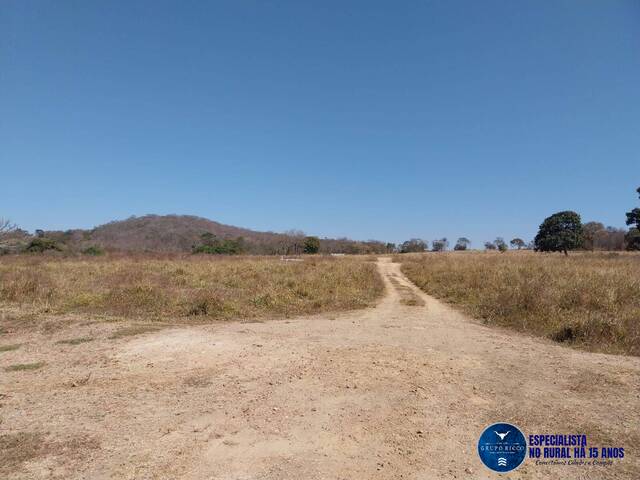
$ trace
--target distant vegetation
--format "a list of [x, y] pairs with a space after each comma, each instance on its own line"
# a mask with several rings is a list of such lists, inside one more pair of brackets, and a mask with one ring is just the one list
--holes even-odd
[[[635, 208], [626, 213], [626, 224], [632, 226], [627, 233], [624, 229], [612, 227], [605, 227], [602, 223], [593, 221], [582, 224], [579, 213], [571, 211], [563, 211], [555, 213], [543, 221], [534, 240], [528, 244], [521, 238], [515, 237], [509, 243], [514, 250], [531, 249], [542, 252], [562, 252], [566, 254], [572, 250], [599, 250], [609, 251], [640, 250], [640, 208]], [[405, 242], [397, 249], [397, 253], [415, 253], [429, 251], [429, 241], [415, 238]], [[495, 240], [483, 242], [484, 249], [488, 251], [497, 250], [501, 252], [507, 251], [509, 247], [504, 238], [498, 236]], [[432, 252], [443, 252], [448, 250], [448, 242], [446, 238], [431, 241]], [[459, 251], [467, 250], [471, 242], [467, 237], [459, 237], [452, 250]], [[636, 190], [640, 196], [640, 187]]]
[[638, 316], [640, 309], [640, 256], [624, 253], [595, 253], [586, 252], [566, 257], [562, 255], [536, 255], [532, 253], [497, 255], [472, 254], [468, 255], [403, 255], [395, 258], [402, 263], [402, 270], [413, 282], [426, 292], [460, 307], [470, 314], [491, 324], [501, 325], [550, 338], [556, 341], [582, 345], [593, 350], [640, 355], [640, 324]]
[[235, 255], [243, 253], [245, 249], [244, 244], [244, 240], [241, 236], [235, 239], [220, 239], [208, 232], [201, 234], [201, 240], [199, 244], [192, 247], [192, 253], [196, 254], [200, 253], [211, 254], [222, 254]]
[[515, 238], [511, 240], [510, 243], [513, 248], [517, 248], [519, 250], [523, 248], [525, 248], [526, 244], [525, 244], [524, 240], [523, 240], [519, 238]]
[[[430, 241], [414, 237], [398, 245], [374, 240], [356, 241], [345, 238], [332, 239], [307, 236], [304, 232], [293, 230], [284, 233], [262, 232], [226, 225], [200, 217], [180, 215], [147, 215], [108, 223], [90, 230], [45, 231], [37, 230], [34, 236], [7, 220], [0, 219], [0, 254], [27, 252], [32, 253], [54, 252], [79, 253], [98, 255], [107, 252], [205, 253], [212, 254], [294, 255], [319, 253], [372, 254], [426, 252], [431, 242], [431, 251], [444, 252], [450, 248], [448, 238], [440, 238]], [[634, 208], [626, 214], [626, 222], [631, 228], [627, 231], [592, 221], [582, 224], [579, 213], [569, 211], [558, 212], [546, 218], [541, 225], [534, 241], [528, 243], [518, 236], [508, 243], [501, 237], [483, 243], [485, 250], [507, 251], [510, 244], [513, 249], [532, 249], [542, 252], [562, 251], [566, 254], [572, 250], [640, 250], [640, 208]], [[467, 237], [460, 237], [452, 248], [456, 251], [466, 251], [472, 243]]]
[[29, 242], [25, 248], [26, 251], [32, 253], [41, 253], [49, 250], [60, 251], [61, 247], [53, 239], [44, 237], [36, 237]]
[[0, 221], [0, 254], [6, 253], [58, 251], [72, 254], [79, 253], [94, 255], [98, 252], [131, 252], [241, 254], [268, 255], [293, 255], [305, 253], [336, 253], [357, 254], [388, 253], [394, 251], [395, 245], [372, 240], [366, 241], [356, 241], [345, 238], [336, 239], [309, 237], [302, 232], [294, 230], [284, 233], [262, 232], [226, 225], [199, 217], [172, 215], [147, 215], [109, 223], [90, 230], [45, 231], [39, 230], [32, 236], [8, 221]]
[[423, 240], [419, 239], [413, 239], [406, 241], [401, 244], [399, 252], [402, 253], [423, 252], [428, 249], [427, 243]]
[[[635, 208], [626, 213], [626, 224], [632, 226], [628, 233], [626, 237], [627, 247], [630, 250], [640, 250], [640, 208]], [[636, 190], [640, 197], [640, 187]]]
[[459, 251], [467, 250], [468, 247], [471, 243], [471, 241], [465, 237], [459, 237], [454, 247], [454, 250]]

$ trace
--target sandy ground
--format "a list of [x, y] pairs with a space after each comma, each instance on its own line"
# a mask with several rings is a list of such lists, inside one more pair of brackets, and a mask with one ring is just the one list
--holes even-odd
[[[2, 344], [24, 343], [19, 350], [0, 353], [0, 368], [16, 363], [47, 362], [39, 371], [0, 372], [0, 440], [0, 478], [123, 479], [343, 479], [534, 478], [640, 478], [640, 358], [584, 353], [539, 339], [483, 326], [418, 291], [401, 273], [398, 266], [383, 258], [378, 264], [388, 291], [377, 307], [356, 312], [253, 323], [232, 323], [174, 328], [117, 339], [108, 339], [115, 326], [102, 323], [68, 327], [50, 334], [12, 333], [2, 335]], [[609, 466], [538, 466], [529, 458], [518, 470], [500, 476], [483, 467], [476, 452], [477, 439], [486, 426], [499, 420], [517, 424], [526, 433], [586, 433], [592, 445], [625, 446], [626, 456]], [[58, 345], [57, 340], [86, 336], [96, 340], [78, 345]], [[405, 301], [408, 295], [419, 301]]]

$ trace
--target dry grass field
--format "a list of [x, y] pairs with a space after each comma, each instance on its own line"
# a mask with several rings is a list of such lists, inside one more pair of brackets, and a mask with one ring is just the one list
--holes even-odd
[[156, 258], [139, 255], [126, 257], [68, 258], [17, 256], [0, 259], [0, 307], [14, 313], [5, 324], [37, 325], [39, 317], [43, 315], [81, 314], [85, 316], [152, 321], [204, 322], [214, 320], [257, 318], [267, 316], [281, 317], [335, 310], [347, 310], [368, 306], [383, 293], [383, 285], [374, 265], [363, 258], [344, 258], [306, 257], [303, 261], [285, 262], [273, 257], [192, 257]]
[[[305, 257], [303, 262], [284, 262], [277, 258], [145, 257], [58, 258], [29, 256], [0, 258], [0, 478], [10, 480], [73, 479], [301, 479], [493, 478], [475, 453], [480, 432], [497, 420], [511, 421], [530, 433], [579, 432], [588, 435], [589, 445], [634, 447], [639, 441], [640, 356], [587, 353], [509, 330], [488, 327], [420, 291], [391, 259]], [[402, 256], [406, 268], [441, 266], [445, 276], [478, 262], [478, 280], [492, 282], [492, 261], [499, 273], [519, 264], [526, 271], [538, 262], [558, 275], [556, 264], [579, 268], [580, 258], [484, 255], [428, 255], [416, 258]], [[537, 466], [532, 458], [509, 477], [515, 479], [638, 479], [640, 463], [636, 455], [627, 455], [606, 468]], [[602, 257], [603, 271], [627, 271]], [[540, 287], [532, 294], [551, 295]], [[548, 274], [544, 283], [559, 282]]]
[[561, 254], [536, 254], [532, 252], [487, 253], [473, 252], [453, 252], [444, 254], [397, 255], [394, 260], [402, 263], [402, 270], [407, 277], [427, 293], [460, 307], [469, 314], [488, 323], [508, 327], [597, 351], [640, 355], [640, 255], [628, 253], [574, 253], [566, 257]]

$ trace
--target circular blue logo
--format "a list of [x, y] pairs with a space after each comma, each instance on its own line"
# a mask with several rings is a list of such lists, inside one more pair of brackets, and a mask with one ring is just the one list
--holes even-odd
[[478, 442], [478, 453], [482, 462], [490, 469], [499, 472], [507, 472], [513, 470], [522, 464], [526, 456], [526, 440], [524, 435], [520, 429], [512, 424], [504, 423], [496, 423], [486, 428], [481, 435]]

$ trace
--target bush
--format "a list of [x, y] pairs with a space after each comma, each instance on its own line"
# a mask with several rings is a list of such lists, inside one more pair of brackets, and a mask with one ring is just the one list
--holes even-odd
[[304, 253], [311, 254], [319, 253], [318, 252], [320, 248], [320, 241], [318, 237], [313, 236], [309, 236], [305, 238], [304, 243]]
[[103, 255], [104, 251], [101, 247], [93, 245], [95, 246], [90, 246], [83, 250], [82, 253], [86, 255], [96, 256]]
[[37, 237], [32, 239], [25, 249], [27, 252], [36, 253], [41, 253], [48, 250], [61, 251], [60, 247], [54, 240], [44, 237]]
[[244, 253], [244, 241], [242, 237], [239, 237], [235, 239], [219, 239], [214, 235], [208, 232], [201, 235], [202, 244], [192, 246], [192, 253], [197, 254], [201, 253], [210, 254], [223, 254], [232, 255]]

